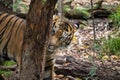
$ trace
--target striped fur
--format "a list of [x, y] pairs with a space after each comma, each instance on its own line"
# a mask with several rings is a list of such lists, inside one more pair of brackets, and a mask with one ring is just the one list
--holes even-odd
[[[0, 56], [10, 57], [8, 58], [13, 59], [15, 59], [18, 65], [18, 69], [20, 69], [21, 64], [22, 48], [24, 33], [26, 26], [26, 22], [25, 20], [15, 16], [16, 15], [11, 15], [7, 13], [0, 13]], [[55, 55], [55, 51], [57, 48], [67, 46], [71, 41], [74, 34], [74, 29], [73, 24], [72, 26], [69, 22], [60, 20], [59, 19], [53, 18], [53, 27], [51, 35], [52, 35], [51, 37], [49, 46], [47, 52], [46, 56], [46, 60], [45, 71], [44, 80], [53, 80], [53, 72], [54, 68], [53, 67], [54, 63], [53, 60]]]

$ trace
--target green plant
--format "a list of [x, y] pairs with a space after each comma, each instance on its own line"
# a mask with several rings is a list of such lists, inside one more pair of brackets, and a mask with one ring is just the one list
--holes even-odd
[[3, 61], [1, 65], [7, 66], [11, 66], [17, 64], [13, 61], [4, 61], [4, 63]]
[[13, 11], [23, 13], [27, 13], [29, 9], [29, 6], [23, 3], [22, 4], [22, 0], [16, 0], [13, 4], [12, 8], [13, 6]]
[[72, 15], [82, 15], [84, 19], [85, 17], [85, 19], [91, 17], [90, 13], [88, 12], [88, 8], [79, 7], [71, 8], [71, 6], [69, 5], [64, 5], [63, 10], [65, 13], [68, 13]]
[[105, 51], [106, 52], [108, 53], [106, 54], [112, 55], [116, 55], [120, 56], [120, 38], [111, 38], [109, 39], [104, 41], [102, 45]]
[[64, 5], [63, 10], [64, 12], [68, 12], [72, 10], [71, 9], [69, 5]]
[[42, 3], [45, 4], [47, 0], [42, 0]]
[[19, 6], [17, 5], [23, 0], [15, 0], [15, 2], [13, 4], [13, 11], [16, 11], [17, 10]]
[[97, 43], [95, 43], [94, 42], [93, 47], [95, 50], [96, 51], [101, 51], [102, 49], [101, 45]]
[[[4, 75], [5, 76], [9, 77], [11, 74], [10, 70], [6, 69], [0, 69], [0, 74]], [[17, 64], [15, 62], [11, 61], [5, 61], [0, 64], [0, 65], [7, 66], [11, 66]]]
[[26, 12], [28, 12], [29, 8], [28, 5], [22, 4], [21, 5], [25, 11]]
[[6, 70], [0, 69], [0, 74], [4, 75], [2, 76], [10, 77], [11, 73], [10, 74], [10, 70]]
[[89, 18], [91, 16], [89, 12], [88, 13], [88, 8], [79, 7], [75, 7], [73, 10], [75, 14], [79, 14], [83, 15], [84, 18]]
[[97, 68], [94, 66], [93, 66], [90, 71], [88, 75], [90, 76], [86, 78], [84, 79], [86, 80], [99, 80], [98, 77], [95, 77]]
[[116, 28], [119, 28], [120, 26], [120, 7], [119, 7], [117, 8], [116, 8], [115, 12], [112, 13], [109, 17], [113, 24], [112, 26]]

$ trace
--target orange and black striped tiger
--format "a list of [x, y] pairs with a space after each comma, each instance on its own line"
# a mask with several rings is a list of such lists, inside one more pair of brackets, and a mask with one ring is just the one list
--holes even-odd
[[[1, 11], [0, 16], [0, 56], [3, 57], [8, 57], [8, 58], [16, 60], [16, 61], [18, 65], [19, 70], [21, 65], [22, 48], [23, 42], [24, 32], [26, 28], [26, 20], [20, 18], [14, 15], [6, 13], [2, 13]], [[59, 17], [54, 17], [53, 20], [53, 25], [51, 35], [52, 35], [51, 37], [49, 46], [47, 52], [46, 56], [46, 60], [45, 71], [44, 80], [53, 80], [52, 77], [53, 79], [52, 75], [53, 71], [53, 63], [54, 65], [53, 61], [55, 53], [55, 50], [60, 47], [66, 47], [71, 41], [73, 37], [75, 31], [74, 31], [75, 29], [72, 24], [67, 21], [61, 20], [60, 21]]]

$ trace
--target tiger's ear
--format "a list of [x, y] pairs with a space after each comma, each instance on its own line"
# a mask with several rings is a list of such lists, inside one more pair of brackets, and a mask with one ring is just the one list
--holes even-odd
[[59, 18], [57, 15], [53, 15], [53, 21], [57, 21]]

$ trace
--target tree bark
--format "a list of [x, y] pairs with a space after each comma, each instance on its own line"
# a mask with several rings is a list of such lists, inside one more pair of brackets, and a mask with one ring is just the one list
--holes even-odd
[[52, 17], [54, 10], [55, 5], [57, 1], [58, 0], [31, 0], [30, 9], [27, 16], [27, 25], [26, 29], [25, 34], [23, 45], [23, 53], [24, 55], [22, 57], [22, 66], [20, 74], [20, 80], [43, 80], [44, 68], [45, 64], [46, 52], [49, 42], [50, 33], [52, 28], [51, 25], [52, 27]]

